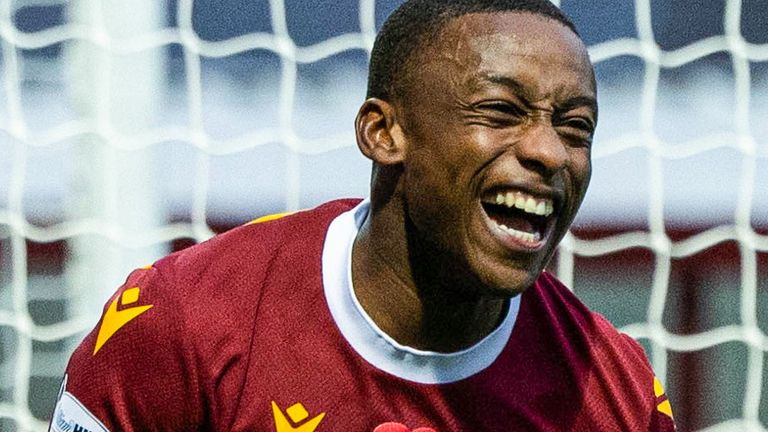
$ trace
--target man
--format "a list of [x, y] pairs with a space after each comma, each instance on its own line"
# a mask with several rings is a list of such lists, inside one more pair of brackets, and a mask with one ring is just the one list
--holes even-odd
[[597, 119], [595, 79], [587, 51], [569, 20], [546, 0], [410, 0], [386, 21], [372, 53], [368, 98], [356, 118], [357, 141], [362, 153], [374, 162], [370, 201], [342, 200], [280, 218], [256, 221], [134, 272], [107, 305], [102, 321], [72, 356], [52, 424], [53, 430], [144, 430], [433, 432], [440, 431], [665, 431], [674, 429], [671, 408], [639, 345], [586, 308], [544, 268], [574, 218], [590, 180], [590, 146]]

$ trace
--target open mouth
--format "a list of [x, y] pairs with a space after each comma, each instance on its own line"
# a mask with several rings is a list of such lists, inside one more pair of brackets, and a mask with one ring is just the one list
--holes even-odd
[[508, 191], [504, 192], [497, 192], [482, 198], [482, 206], [489, 218], [500, 231], [530, 246], [535, 246], [541, 243], [546, 234], [554, 213], [554, 200], [546, 198], [538, 198], [519, 191]]

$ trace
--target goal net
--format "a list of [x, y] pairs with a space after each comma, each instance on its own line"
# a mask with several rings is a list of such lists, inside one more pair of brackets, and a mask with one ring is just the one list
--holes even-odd
[[[365, 93], [367, 60], [377, 29], [399, 0], [286, 1], [282, 0], [122, 0], [0, 0], [0, 407], [0, 431], [45, 431], [67, 360], [74, 347], [98, 321], [102, 305], [130, 271], [168, 253], [260, 215], [310, 207], [338, 196], [366, 196], [370, 167], [355, 148], [353, 119]], [[680, 430], [768, 430], [768, 412], [768, 204], [768, 9], [753, 0], [681, 2], [563, 0], [561, 5], [580, 30], [597, 68], [601, 119], [593, 150], [594, 178], [581, 212], [551, 266], [586, 303], [643, 344], [671, 400]]]

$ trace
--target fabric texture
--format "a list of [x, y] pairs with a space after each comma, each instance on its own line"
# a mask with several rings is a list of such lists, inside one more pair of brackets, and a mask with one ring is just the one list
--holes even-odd
[[[664, 407], [669, 406], [641, 347], [597, 314], [590, 311], [551, 274], [545, 273], [521, 297], [512, 328], [490, 360], [471, 375], [432, 383], [418, 382], [383, 370], [358, 352], [345, 337], [328, 306], [322, 268], [326, 234], [332, 221], [358, 204], [359, 200], [340, 200], [274, 220], [245, 225], [133, 272], [107, 303], [102, 321], [84, 340], [69, 361], [63, 392], [110, 431], [344, 431], [377, 432], [418, 430], [422, 432], [475, 431], [669, 431], [675, 428]], [[78, 424], [74, 416], [57, 408], [52, 425]]]

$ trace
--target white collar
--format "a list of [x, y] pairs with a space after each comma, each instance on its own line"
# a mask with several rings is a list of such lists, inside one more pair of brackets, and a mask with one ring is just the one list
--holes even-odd
[[520, 305], [520, 294], [510, 300], [507, 314], [500, 326], [476, 344], [464, 350], [451, 353], [442, 353], [420, 350], [400, 344], [380, 329], [363, 309], [354, 294], [351, 275], [351, 255], [353, 242], [361, 225], [368, 213], [370, 204], [366, 199], [354, 208], [336, 217], [329, 226], [322, 254], [322, 273], [325, 296], [333, 319], [344, 337], [356, 352], [374, 367], [403, 379], [424, 384], [445, 384], [468, 378], [482, 371], [493, 363], [507, 344], [516, 320]]

